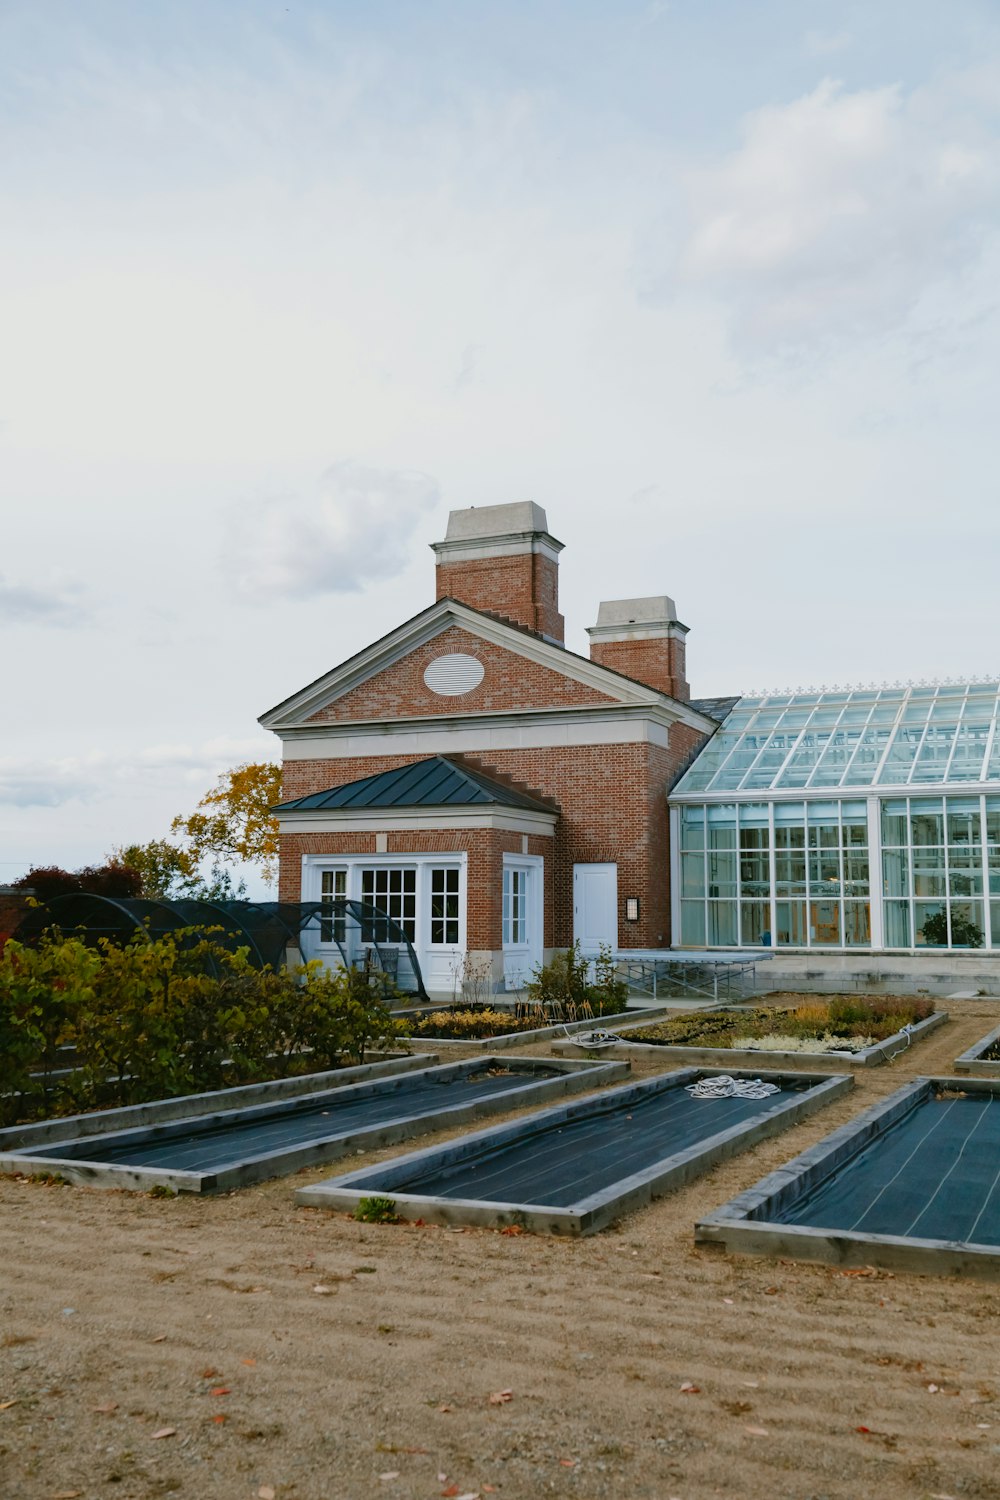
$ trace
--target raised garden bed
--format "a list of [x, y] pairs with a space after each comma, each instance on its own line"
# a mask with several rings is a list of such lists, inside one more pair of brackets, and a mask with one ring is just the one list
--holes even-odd
[[599, 1025], [601, 1030], [614, 1031], [622, 1040], [594, 1045], [586, 1041], [555, 1043], [557, 1049], [592, 1054], [614, 1048], [654, 1055], [659, 1051], [671, 1059], [692, 1062], [788, 1062], [800, 1058], [822, 1061], [836, 1067], [865, 1067], [888, 1061], [948, 1018], [946, 1012], [935, 1012], [933, 1002], [924, 998], [844, 995], [820, 998], [796, 995], [778, 998], [778, 1003], [757, 1007], [735, 1007], [660, 1018], [652, 1025]]
[[664, 1012], [663, 1006], [578, 1017], [557, 1017], [534, 1008], [520, 1012], [514, 1008], [496, 1008], [484, 1005], [452, 1008], [430, 1012], [417, 1019], [407, 1018], [406, 1039], [418, 1045], [437, 1041], [484, 1050], [501, 1049], [589, 1030], [614, 1027], [624, 1023], [660, 1018]]
[[56, 1176], [84, 1185], [178, 1192], [206, 1192], [232, 1189], [354, 1152], [388, 1145], [439, 1128], [465, 1124], [483, 1116], [616, 1082], [628, 1073], [628, 1064], [523, 1058], [507, 1061], [486, 1057], [433, 1067], [414, 1067], [387, 1077], [369, 1069], [363, 1081], [320, 1085], [311, 1093], [234, 1101], [242, 1089], [199, 1097], [188, 1117], [137, 1122], [130, 1128], [87, 1133], [94, 1118], [87, 1115], [74, 1133], [41, 1139], [41, 1126], [24, 1126], [0, 1133], [0, 1172]]
[[697, 1243], [721, 1244], [728, 1252], [764, 1254], [845, 1265], [869, 1265], [928, 1273], [1000, 1276], [1000, 1081], [917, 1078], [698, 1223], [695, 1234]]
[[1000, 1027], [997, 1027], [957, 1058], [954, 1065], [957, 1072], [987, 1077], [1000, 1078]]
[[[759, 1073], [743, 1079], [744, 1093], [723, 1082], [718, 1071], [690, 1068], [541, 1111], [530, 1118], [476, 1132], [439, 1147], [413, 1153], [297, 1190], [296, 1201], [303, 1205], [353, 1211], [361, 1218], [376, 1204], [383, 1219], [402, 1218], [449, 1224], [474, 1224], [570, 1235], [593, 1234], [621, 1215], [683, 1185], [720, 1162], [790, 1127], [853, 1087], [853, 1079], [822, 1074]], [[716, 1098], [696, 1097], [690, 1090], [706, 1079], [715, 1079]], [[761, 1080], [777, 1089], [762, 1097]]]

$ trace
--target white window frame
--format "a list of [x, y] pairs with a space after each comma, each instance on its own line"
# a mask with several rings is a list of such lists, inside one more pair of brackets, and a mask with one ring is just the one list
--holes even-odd
[[[531, 977], [533, 969], [542, 960], [544, 931], [544, 859], [540, 856], [510, 853], [503, 856], [501, 895], [501, 942], [503, 957], [505, 984], [508, 989], [518, 989]], [[524, 898], [524, 940], [517, 943], [510, 943], [506, 940], [507, 930], [503, 909], [509, 874], [515, 871], [522, 872], [527, 876]]]
[[[413, 946], [422, 969], [426, 969], [425, 958], [432, 959], [436, 955], [464, 953], [466, 947], [468, 888], [467, 871], [468, 861], [466, 851], [438, 851], [412, 854], [312, 854], [302, 856], [302, 900], [319, 902], [322, 898], [322, 876], [324, 871], [346, 870], [346, 898], [361, 901], [362, 870], [374, 868], [416, 868], [415, 936]], [[459, 869], [459, 936], [457, 944], [431, 944], [431, 871], [435, 868]], [[320, 944], [314, 940], [319, 956], [340, 955], [335, 943]]]

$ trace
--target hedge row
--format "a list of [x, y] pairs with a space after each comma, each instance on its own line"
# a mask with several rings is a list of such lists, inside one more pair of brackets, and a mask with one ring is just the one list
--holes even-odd
[[123, 947], [102, 939], [96, 948], [53, 931], [34, 949], [10, 939], [0, 952], [0, 1123], [11, 1124], [42, 1115], [124, 1105], [361, 1062], [368, 1047], [398, 1044], [398, 1029], [370, 975], [355, 970], [330, 972], [317, 961], [282, 972], [252, 968], [244, 950], [229, 952], [206, 931], [187, 929], [151, 941], [141, 934]]

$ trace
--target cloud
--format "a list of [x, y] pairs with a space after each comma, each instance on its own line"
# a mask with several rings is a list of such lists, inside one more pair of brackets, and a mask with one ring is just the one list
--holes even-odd
[[761, 108], [744, 117], [741, 145], [731, 154], [685, 173], [685, 219], [670, 271], [671, 285], [699, 288], [725, 305], [734, 342], [744, 351], [772, 353], [845, 337], [877, 335], [903, 324], [927, 290], [957, 275], [975, 259], [990, 228], [996, 230], [1000, 205], [998, 138], [959, 104], [960, 89], [907, 95], [897, 86], [850, 92], [828, 79], [809, 94], [789, 104]]
[[89, 617], [90, 612], [81, 599], [82, 585], [70, 582], [54, 585], [49, 591], [7, 581], [0, 574], [0, 624], [30, 624], [66, 628], [84, 623]]
[[68, 802], [91, 800], [99, 789], [99, 783], [90, 775], [82, 774], [76, 762], [39, 761], [19, 762], [12, 759], [0, 760], [0, 805], [23, 807], [56, 807]]
[[430, 476], [413, 471], [385, 470], [344, 462], [327, 469], [311, 498], [276, 499], [242, 508], [234, 520], [236, 537], [225, 561], [239, 595], [260, 605], [273, 598], [292, 599], [359, 591], [367, 581], [390, 578], [402, 571], [410, 558], [418, 525], [440, 500], [438, 486]]
[[161, 744], [113, 754], [99, 749], [73, 758], [17, 760], [12, 758], [0, 759], [0, 805], [20, 807], [57, 807], [73, 801], [89, 802], [108, 797], [119, 798], [129, 791], [165, 783], [176, 787], [179, 783], [196, 788], [200, 797], [223, 771], [234, 764], [275, 758], [277, 745], [267, 743], [268, 737], [258, 736], [244, 739], [217, 738], [198, 744]]

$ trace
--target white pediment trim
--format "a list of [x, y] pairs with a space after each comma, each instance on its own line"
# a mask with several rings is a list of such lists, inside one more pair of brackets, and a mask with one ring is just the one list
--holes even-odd
[[[713, 720], [651, 688], [647, 688], [582, 657], [450, 599], [443, 599], [261, 716], [260, 725], [279, 734], [304, 728], [314, 715], [355, 688], [404, 659], [411, 652], [453, 626], [606, 696], [609, 706], [647, 707], [666, 714], [672, 722], [682, 722], [707, 733], [718, 727]], [[330, 731], [333, 724], [308, 727]]]

